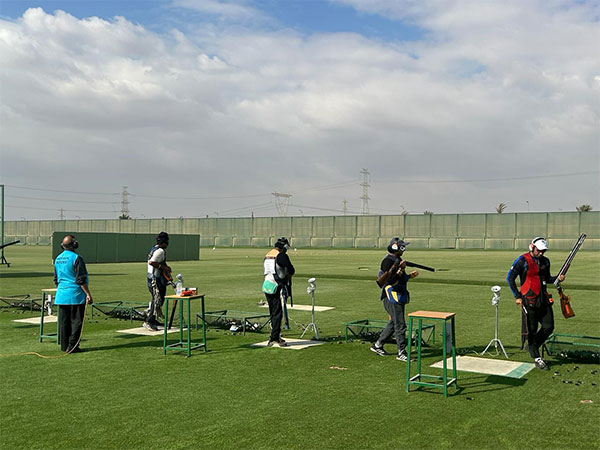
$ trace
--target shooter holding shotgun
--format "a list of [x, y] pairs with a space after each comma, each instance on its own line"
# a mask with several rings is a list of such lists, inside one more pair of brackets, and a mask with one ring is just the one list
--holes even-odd
[[[544, 255], [548, 248], [547, 241], [542, 237], [536, 237], [531, 241], [528, 252], [521, 255], [514, 261], [507, 275], [507, 281], [517, 303], [522, 309], [522, 349], [526, 338], [529, 355], [534, 359], [536, 367], [541, 370], [549, 370], [547, 363], [541, 358], [539, 349], [554, 330], [554, 319], [552, 307], [553, 303], [552, 297], [547, 291], [547, 283], [562, 282], [565, 277], [564, 272], [553, 278], [550, 273], [550, 261]], [[517, 288], [515, 280], [518, 275], [520, 279], [520, 289]]]
[[156, 332], [161, 324], [157, 319], [163, 319], [162, 307], [165, 300], [166, 288], [168, 284], [172, 284], [171, 269], [167, 264], [166, 255], [166, 249], [169, 244], [169, 237], [168, 233], [163, 231], [156, 236], [156, 244], [150, 250], [148, 255], [147, 274], [147, 284], [151, 297], [150, 305], [146, 313], [146, 318], [143, 327]]
[[387, 248], [388, 253], [381, 262], [380, 271], [377, 282], [382, 289], [380, 298], [386, 311], [390, 318], [389, 322], [381, 333], [378, 339], [369, 349], [381, 357], [389, 354], [384, 350], [384, 343], [391, 335], [395, 334], [398, 351], [396, 359], [400, 361], [407, 361], [406, 347], [407, 343], [406, 337], [405, 306], [410, 301], [410, 295], [406, 287], [408, 280], [418, 276], [418, 271], [413, 271], [407, 275], [404, 268], [409, 264], [401, 258], [409, 243], [395, 237], [390, 242]]
[[290, 260], [287, 251], [290, 247], [289, 242], [286, 237], [281, 237], [276, 242], [273, 249], [266, 254], [264, 261], [264, 281], [262, 290], [266, 297], [268, 303], [271, 320], [271, 334], [267, 345], [270, 347], [277, 343], [279, 347], [284, 347], [288, 345], [285, 340], [281, 338], [281, 324], [287, 297], [291, 297], [291, 277], [295, 274], [295, 269]]

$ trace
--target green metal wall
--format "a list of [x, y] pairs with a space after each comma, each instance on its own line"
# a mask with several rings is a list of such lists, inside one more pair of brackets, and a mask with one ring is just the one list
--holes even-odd
[[[60, 245], [65, 234], [69, 233], [75, 235], [79, 243], [77, 253], [81, 254], [87, 263], [126, 262], [132, 262], [147, 261], [147, 256], [149, 251], [155, 243], [156, 233], [151, 234], [131, 233], [121, 233], [57, 231], [52, 234], [52, 260], [62, 251]], [[174, 261], [191, 260], [199, 260], [199, 235], [170, 234], [170, 240], [167, 252], [168, 260]]]
[[582, 233], [589, 235], [583, 249], [600, 250], [600, 211], [586, 212], [454, 214], [395, 215], [391, 216], [330, 216], [296, 217], [144, 219], [122, 220], [117, 219], [97, 220], [14, 221], [5, 223], [5, 242], [18, 239], [24, 243], [32, 245], [50, 245], [52, 233], [70, 231], [79, 235], [86, 232], [152, 235], [164, 230], [171, 234], [195, 236], [200, 247], [238, 247], [242, 246], [263, 247], [271, 246], [280, 235], [288, 237], [294, 247], [377, 248], [385, 247], [392, 236], [400, 236], [410, 240], [412, 248], [503, 249], [525, 249], [533, 236], [546, 236], [553, 249], [570, 249], [575, 239]]

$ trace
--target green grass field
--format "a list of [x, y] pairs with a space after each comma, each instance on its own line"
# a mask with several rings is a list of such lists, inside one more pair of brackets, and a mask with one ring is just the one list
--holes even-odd
[[[190, 359], [176, 352], [163, 356], [161, 338], [117, 334], [116, 330], [131, 327], [128, 321], [87, 314], [82, 345], [87, 351], [57, 359], [44, 359], [34, 356], [3, 356], [33, 351], [46, 355], [60, 355], [55, 342], [38, 343], [39, 327], [12, 322], [31, 315], [6, 308], [0, 312], [0, 402], [0, 448], [52, 449], [151, 448], [349, 449], [444, 448], [472, 449], [503, 448], [576, 449], [600, 448], [600, 374], [598, 365], [549, 357], [550, 372], [534, 370], [521, 380], [459, 371], [459, 390], [445, 399], [440, 390], [405, 390], [405, 363], [369, 352], [369, 343], [343, 340], [344, 322], [359, 319], [386, 319], [374, 281], [383, 250], [301, 250], [289, 252], [297, 271], [294, 281], [296, 304], [310, 304], [306, 279], [317, 277], [316, 304], [336, 308], [316, 315], [316, 321], [326, 344], [298, 351], [249, 347], [268, 338], [268, 332], [235, 335], [225, 330], [208, 330], [208, 353], [195, 352]], [[490, 286], [501, 285], [499, 335], [512, 361], [531, 361], [525, 351], [520, 350], [520, 314], [505, 283], [506, 273], [519, 251], [407, 251], [406, 259], [441, 269], [435, 273], [424, 272], [409, 284], [412, 298], [406, 312], [423, 309], [455, 312], [458, 354], [480, 353], [494, 335], [494, 311]], [[196, 286], [206, 294], [206, 310], [231, 309], [260, 312], [263, 249], [202, 249], [200, 261], [171, 263], [175, 273], [183, 272], [186, 286]], [[563, 286], [571, 298], [576, 317], [565, 320], [555, 304], [556, 333], [600, 336], [600, 253], [583, 250], [578, 254]], [[39, 293], [40, 289], [53, 287], [50, 247], [12, 247], [6, 253], [12, 267], [0, 267], [0, 295]], [[89, 265], [90, 286], [96, 302], [115, 300], [148, 301], [144, 262]], [[437, 345], [425, 349], [425, 367], [441, 359], [440, 338]], [[568, 253], [549, 251], [555, 274]], [[299, 323], [309, 323], [311, 314], [297, 311], [290, 318]], [[283, 337], [299, 337], [302, 329], [294, 325]], [[428, 368], [427, 372], [440, 374], [440, 370]]]

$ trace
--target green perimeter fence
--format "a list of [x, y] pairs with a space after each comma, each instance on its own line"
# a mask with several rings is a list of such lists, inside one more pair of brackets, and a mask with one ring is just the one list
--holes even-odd
[[343, 248], [384, 248], [391, 237], [399, 236], [411, 241], [411, 248], [436, 249], [524, 249], [534, 236], [546, 236], [552, 249], [569, 249], [582, 232], [588, 236], [583, 249], [600, 250], [600, 211], [577, 212], [460, 214], [387, 215], [228, 218], [137, 219], [122, 220], [116, 219], [30, 221], [6, 221], [5, 226], [5, 242], [16, 240], [29, 245], [50, 245], [54, 232], [140, 234], [155, 234], [161, 231], [177, 234], [199, 236], [199, 247], [269, 247], [280, 236], [289, 237], [292, 247]]
[[[81, 232], [70, 232], [76, 235], [80, 247], [77, 253], [82, 255], [87, 263], [126, 262], [146, 261], [149, 251], [156, 243], [155, 234], [123, 233]], [[174, 261], [199, 260], [199, 237], [195, 235], [179, 235], [171, 234], [167, 252], [169, 260]], [[54, 232], [52, 238], [52, 260], [62, 251], [61, 245], [65, 232]]]

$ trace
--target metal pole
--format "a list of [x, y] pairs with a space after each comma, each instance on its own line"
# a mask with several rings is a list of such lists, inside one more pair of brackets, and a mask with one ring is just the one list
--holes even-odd
[[3, 183], [1, 186], [0, 184], [1, 192], [1, 200], [2, 204], [1, 213], [2, 217], [1, 222], [1, 232], [0, 230], [1, 237], [1, 241], [0, 245], [2, 245], [1, 256], [1, 260], [5, 262], [4, 251], [4, 234], [5, 212], [4, 191], [5, 187]]

